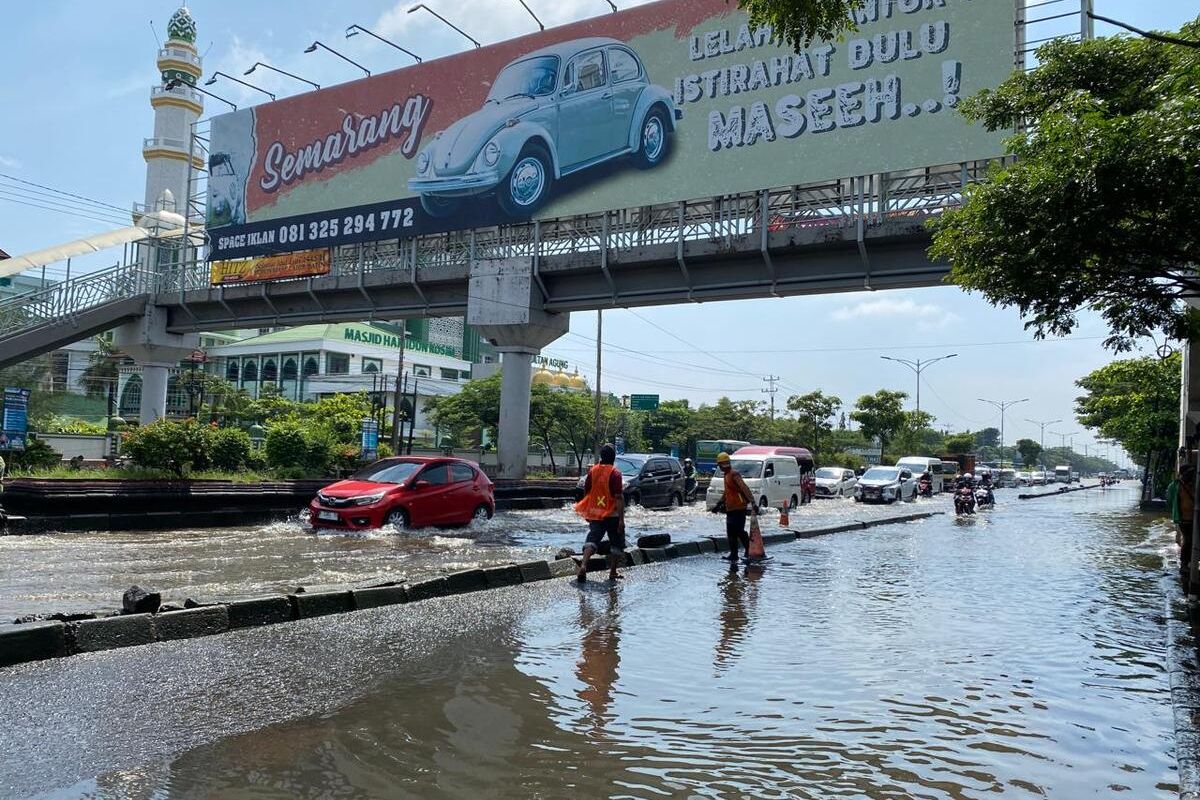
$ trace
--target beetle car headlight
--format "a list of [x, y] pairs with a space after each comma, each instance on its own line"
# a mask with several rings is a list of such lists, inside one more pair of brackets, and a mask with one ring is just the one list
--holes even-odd
[[428, 169], [430, 161], [428, 153], [423, 151], [418, 154], [416, 166], [418, 174], [425, 174]]
[[489, 141], [485, 146], [483, 150], [483, 159], [486, 165], [490, 167], [496, 165], [500, 157], [500, 147], [493, 141]]

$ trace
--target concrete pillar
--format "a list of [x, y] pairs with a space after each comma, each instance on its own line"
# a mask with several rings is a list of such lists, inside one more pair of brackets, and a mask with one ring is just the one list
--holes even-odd
[[142, 381], [139, 414], [139, 425], [146, 425], [166, 416], [166, 404], [170, 365], [154, 363], [140, 364]]
[[500, 477], [522, 477], [526, 474], [529, 431], [529, 409], [532, 375], [532, 357], [537, 351], [514, 348], [501, 348], [501, 395], [499, 421], [498, 466]]
[[472, 263], [469, 287], [467, 322], [494, 345], [502, 355], [502, 386], [498, 438], [499, 478], [524, 478], [527, 465], [530, 395], [532, 372], [531, 358], [545, 346], [568, 331], [570, 315], [547, 312], [542, 306], [540, 294], [535, 291], [531, 259], [500, 259]]

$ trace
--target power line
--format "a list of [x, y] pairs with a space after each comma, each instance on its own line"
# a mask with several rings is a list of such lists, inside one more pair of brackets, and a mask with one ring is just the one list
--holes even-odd
[[3, 178], [68, 196], [78, 199], [83, 200], [113, 209], [122, 213], [128, 213], [128, 209], [81, 195], [54, 188], [49, 186], [20, 178], [0, 172], [0, 178]]
[[69, 216], [103, 223], [108, 225], [112, 225], [116, 224], [113, 220], [89, 215], [76, 211], [69, 211], [26, 201], [18, 200], [6, 197], [0, 197], [3, 201], [54, 212]]
[[[81, 206], [69, 201], [31, 196], [22, 190], [0, 184], [0, 196], [16, 201], [31, 203], [77, 214], [82, 214], [97, 218], [111, 219], [115, 220], [120, 219], [114, 213], [101, 209]], [[128, 224], [130, 218], [126, 217], [122, 221]]]

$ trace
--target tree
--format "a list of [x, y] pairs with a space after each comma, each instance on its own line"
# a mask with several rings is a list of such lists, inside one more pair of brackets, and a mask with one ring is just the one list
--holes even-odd
[[903, 422], [894, 439], [894, 447], [900, 455], [932, 456], [940, 452], [944, 436], [930, 426], [934, 418], [927, 412], [914, 410], [904, 413]]
[[943, 443], [943, 448], [947, 454], [966, 454], [972, 452], [975, 446], [975, 435], [967, 432], [945, 436]]
[[787, 408], [798, 413], [802, 421], [806, 423], [812, 434], [810, 446], [815, 453], [819, 451], [820, 436], [822, 431], [832, 431], [830, 420], [841, 407], [841, 401], [839, 397], [831, 395], [826, 395], [819, 389], [806, 394], [790, 396], [787, 401]]
[[1000, 443], [1000, 432], [998, 428], [992, 427], [988, 427], [979, 431], [974, 434], [974, 443], [976, 448], [981, 449], [998, 447]]
[[903, 428], [906, 418], [902, 403], [908, 397], [905, 392], [882, 389], [873, 394], [860, 396], [856, 404], [856, 408], [850, 415], [853, 420], [859, 424], [862, 434], [869, 439], [878, 438], [881, 444], [881, 453], [886, 450], [888, 442]]
[[97, 349], [88, 354], [88, 365], [80, 374], [77, 381], [89, 398], [106, 398], [110, 390], [115, 390], [118, 379], [118, 365], [120, 354], [110, 339], [102, 335], [93, 337]]
[[1016, 440], [1016, 448], [1020, 454], [1023, 462], [1027, 466], [1032, 466], [1036, 465], [1043, 448], [1039, 443], [1031, 439], [1025, 438]]
[[[1098, 432], [1101, 437], [1118, 441], [1128, 453], [1145, 459], [1147, 464], [1173, 465], [1174, 450], [1178, 442], [1180, 395], [1181, 356], [1177, 353], [1163, 359], [1153, 356], [1115, 361], [1088, 374], [1075, 383], [1087, 393], [1076, 399], [1076, 417], [1081, 424]], [[1169, 473], [1168, 467], [1156, 471], [1160, 477]]]
[[812, 39], [834, 39], [855, 28], [853, 12], [863, 6], [863, 0], [738, 0], [739, 7], [748, 12], [751, 26], [769, 25], [772, 29], [774, 39], [787, 44], [798, 50], [807, 46]]
[[[1136, 338], [1159, 332], [1182, 340], [1200, 332], [1200, 325], [1182, 301], [1200, 293], [1200, 232], [1194, 222], [1200, 203], [1200, 97], [1200, 54], [1192, 48], [1127, 37], [1107, 37], [1080, 43], [1054, 40], [1038, 49], [1039, 66], [1030, 73], [1017, 72], [995, 90], [986, 90], [962, 103], [963, 114], [994, 132], [1022, 122], [1024, 130], [1006, 143], [1017, 159], [968, 190], [966, 204], [931, 221], [935, 239], [930, 255], [952, 262], [950, 279], [966, 290], [979, 292], [993, 304], [1018, 308], [1037, 337], [1070, 334], [1077, 326], [1077, 311], [1089, 307], [1104, 316], [1111, 334], [1104, 344], [1119, 351], [1131, 349]], [[1182, 36], [1200, 38], [1199, 19], [1183, 27]]]

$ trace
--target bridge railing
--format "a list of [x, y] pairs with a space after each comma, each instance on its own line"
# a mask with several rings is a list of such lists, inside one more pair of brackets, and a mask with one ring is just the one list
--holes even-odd
[[148, 293], [154, 288], [154, 276], [135, 263], [123, 264], [85, 274], [39, 290], [14, 296], [0, 301], [0, 338], [61, 321], [88, 309], [113, 301]]
[[[764, 227], [771, 231], [875, 225], [896, 219], [918, 220], [962, 204], [965, 189], [1008, 157], [947, 164], [900, 172], [883, 173], [704, 198], [424, 236], [335, 248], [331, 276], [357, 276], [374, 273], [399, 273], [405, 281], [434, 278], [440, 270], [468, 266], [475, 260], [520, 257], [549, 258], [632, 250], [640, 247], [704, 241], [732, 246], [741, 238], [760, 235]], [[201, 258], [194, 258], [173, 270], [164, 270], [157, 285], [160, 293], [211, 289], [210, 268]]]

